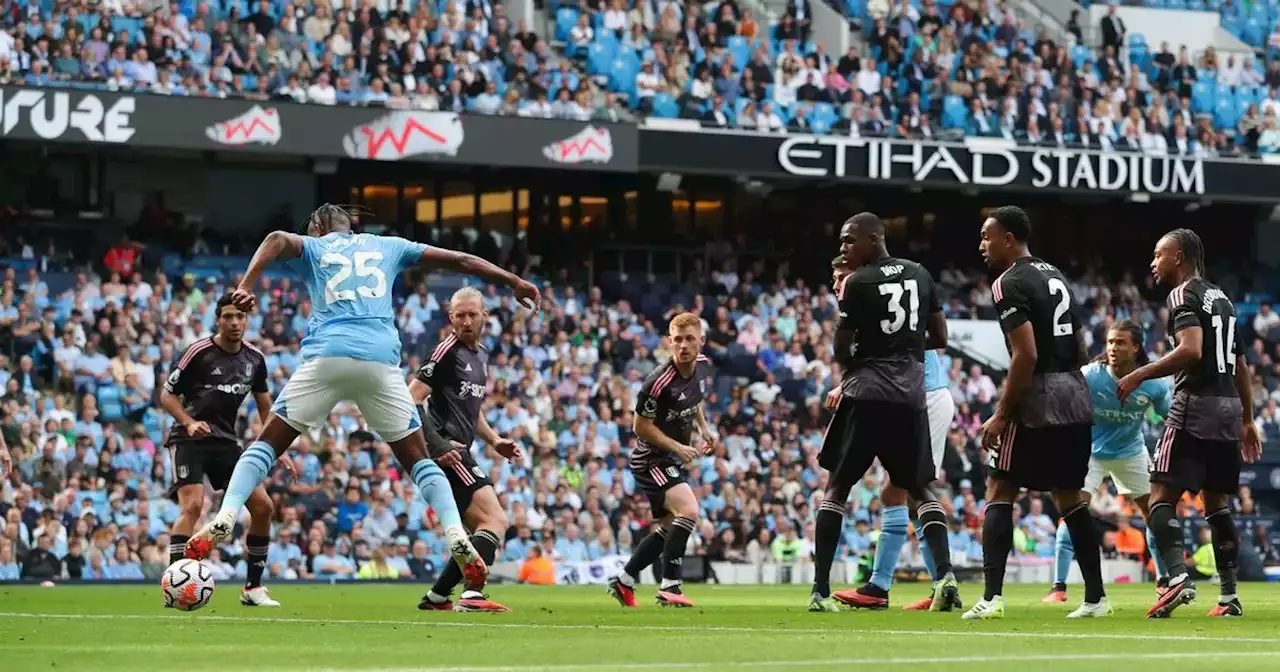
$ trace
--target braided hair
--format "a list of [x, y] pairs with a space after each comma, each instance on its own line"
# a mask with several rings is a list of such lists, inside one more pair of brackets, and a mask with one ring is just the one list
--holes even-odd
[[313, 222], [325, 234], [332, 232], [350, 232], [361, 216], [374, 214], [365, 206], [355, 205], [324, 203], [313, 212], [303, 226], [305, 235]]
[[1181, 228], [1170, 231], [1165, 237], [1177, 242], [1180, 248], [1183, 262], [1191, 274], [1201, 277], [1205, 276], [1205, 258], [1203, 242], [1197, 233], [1188, 228]]
[[[1134, 359], [1137, 366], [1145, 366], [1149, 361], [1149, 357], [1145, 347], [1144, 332], [1141, 326], [1127, 318], [1115, 321], [1109, 328], [1107, 332], [1122, 331], [1128, 334], [1131, 340], [1136, 345], [1136, 350]], [[1094, 361], [1107, 363], [1107, 354], [1105, 348]]]

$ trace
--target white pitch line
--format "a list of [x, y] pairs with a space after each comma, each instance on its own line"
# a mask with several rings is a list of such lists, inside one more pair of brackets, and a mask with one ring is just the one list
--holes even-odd
[[0, 618], [90, 620], [158, 620], [180, 625], [207, 623], [269, 623], [326, 625], [401, 626], [545, 630], [559, 630], [645, 632], [667, 632], [687, 636], [705, 632], [718, 633], [755, 633], [816, 636], [837, 635], [959, 637], [983, 637], [1029, 639], [1092, 640], [1249, 643], [1280, 644], [1280, 638], [1185, 635], [1031, 632], [990, 631], [896, 630], [825, 628], [744, 627], [740, 626], [699, 626], [691, 630], [686, 624], [670, 626], [606, 624], [597, 625], [569, 624], [507, 623], [480, 620], [466, 621], [431, 621], [421, 620], [292, 618], [282, 617], [239, 617], [210, 615], [185, 618], [180, 614], [47, 614], [24, 612], [0, 612]]

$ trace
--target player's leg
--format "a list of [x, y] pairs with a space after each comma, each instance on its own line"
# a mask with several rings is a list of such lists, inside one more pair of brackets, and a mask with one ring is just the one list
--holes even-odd
[[1202, 495], [1206, 514], [1206, 520], [1211, 529], [1212, 541], [1220, 584], [1220, 594], [1218, 602], [1208, 614], [1214, 617], [1238, 617], [1244, 614], [1237, 592], [1238, 555], [1240, 542], [1238, 532], [1229, 505], [1231, 497], [1238, 491], [1241, 464], [1238, 444], [1234, 442], [1205, 442], [1206, 452], [1206, 476]]
[[269, 596], [262, 584], [262, 577], [265, 572], [270, 541], [271, 523], [274, 512], [274, 506], [264, 487], [259, 485], [252, 493], [245, 504], [250, 513], [250, 522], [245, 538], [247, 573], [246, 583], [241, 595], [241, 603], [246, 606], [279, 607], [280, 603]]
[[844, 458], [852, 441], [850, 419], [854, 402], [843, 398], [835, 410], [826, 430], [819, 457], [819, 466], [828, 471], [828, 485], [815, 517], [815, 575], [808, 609], [815, 612], [832, 611], [838, 609], [831, 599], [830, 574], [843, 529], [846, 504], [852, 486], [867, 469], [853, 462], [846, 464]]
[[1163, 558], [1157, 551], [1149, 519], [1151, 484], [1150, 476], [1152, 467], [1149, 455], [1144, 451], [1128, 459], [1112, 461], [1107, 464], [1108, 471], [1120, 494], [1130, 497], [1146, 524], [1146, 544], [1155, 565], [1158, 591], [1167, 585], [1168, 575]]
[[1030, 431], [1010, 422], [995, 449], [989, 452], [989, 472], [986, 489], [987, 503], [984, 510], [982, 547], [983, 551], [984, 597], [962, 615], [965, 620], [1004, 618], [1003, 585], [1008, 559], [1013, 547], [1013, 503], [1019, 492], [1019, 480], [1023, 478], [1032, 456], [1028, 454], [1032, 448], [1026, 445]]
[[698, 517], [699, 505], [697, 498], [692, 489], [685, 480], [682, 472], [679, 482], [666, 490], [664, 504], [673, 516], [669, 526], [662, 554], [662, 579], [656, 601], [662, 606], [690, 607], [694, 605], [682, 592], [682, 561], [686, 551], [689, 537], [695, 531]]
[[[1071, 564], [1074, 560], [1074, 547], [1065, 520], [1060, 518], [1055, 537], [1054, 583], [1049, 594], [1043, 598], [1041, 602], [1054, 603], [1067, 601], [1067, 581]], [[1082, 494], [1086, 505], [1091, 501], [1091, 495], [1098, 490], [1107, 474], [1107, 470], [1099, 460], [1091, 456]], [[1064, 512], [1059, 508], [1059, 514]]]
[[881, 512], [881, 533], [877, 542], [871, 577], [866, 584], [855, 589], [835, 593], [833, 597], [840, 602], [854, 608], [883, 609], [888, 608], [888, 598], [894, 572], [899, 560], [901, 549], [906, 544], [909, 513], [907, 492], [887, 482], [881, 492], [881, 502], [884, 507]]
[[[471, 538], [472, 543], [481, 557], [489, 566], [493, 565], [501, 546], [508, 527], [508, 520], [505, 512], [502, 508], [494, 488], [487, 484], [474, 493], [471, 504], [465, 509], [464, 520], [468, 528], [473, 531]], [[506, 607], [491, 601], [482, 593], [473, 591], [463, 591], [456, 609], [463, 611], [508, 611]]]
[[170, 565], [184, 557], [187, 542], [194, 531], [202, 516], [205, 497], [204, 488], [204, 464], [203, 453], [199, 444], [188, 442], [174, 446], [172, 458], [175, 482], [173, 487], [179, 509], [179, 514], [171, 527], [169, 555]]
[[1039, 433], [1044, 437], [1039, 447], [1042, 452], [1041, 466], [1046, 470], [1036, 476], [1034, 481], [1049, 485], [1056, 506], [1068, 531], [1084, 583], [1084, 598], [1080, 607], [1068, 614], [1068, 618], [1096, 617], [1107, 616], [1112, 610], [1106, 598], [1102, 575], [1100, 534], [1089, 507], [1089, 499], [1084, 492], [1092, 455], [1091, 427], [1088, 423], [1047, 428]]
[[[476, 475], [464, 465], [451, 469], [441, 469], [449, 483], [457, 508], [463, 514], [463, 522], [468, 530], [476, 530], [469, 515], [473, 500], [477, 490], [469, 486], [477, 481]], [[418, 606], [419, 610], [453, 610], [455, 605], [450, 599], [453, 590], [462, 579], [460, 568], [454, 563], [449, 563], [441, 572], [436, 582], [428, 593], [424, 595]], [[476, 539], [473, 534], [472, 541], [474, 546]]]
[[606, 592], [624, 607], [636, 607], [635, 589], [638, 585], [643, 571], [658, 562], [662, 555], [674, 516], [666, 507], [666, 490], [674, 485], [669, 473], [660, 466], [649, 466], [633, 467], [632, 472], [637, 487], [649, 500], [654, 521], [649, 532], [637, 546], [620, 574], [610, 578]]
[[1153, 532], [1157, 549], [1162, 557], [1169, 576], [1168, 589], [1159, 596], [1156, 602], [1147, 612], [1148, 618], [1167, 618], [1181, 605], [1194, 601], [1197, 589], [1189, 577], [1185, 563], [1183, 529], [1175, 508], [1185, 491], [1199, 491], [1204, 478], [1204, 467], [1196, 453], [1198, 441], [1179, 428], [1167, 427], [1157, 448], [1151, 478], [1150, 506], [1148, 516], [1148, 526]]
[[[929, 432], [930, 452], [934, 467], [934, 477], [939, 479], [946, 446], [946, 438], [955, 414], [955, 403], [948, 389], [930, 391], [926, 395], [926, 407]], [[904, 606], [904, 610], [933, 610], [935, 593], [932, 584], [946, 579], [945, 573], [940, 574], [934, 559], [934, 550], [924, 533], [925, 527], [919, 520], [919, 502], [913, 512], [915, 523], [915, 533], [922, 549], [922, 557], [931, 580], [930, 596], [922, 600]], [[961, 608], [957, 586], [955, 608]], [[949, 610], [954, 607], [939, 604], [939, 610]], [[944, 528], [941, 538], [945, 540], [947, 536]]]

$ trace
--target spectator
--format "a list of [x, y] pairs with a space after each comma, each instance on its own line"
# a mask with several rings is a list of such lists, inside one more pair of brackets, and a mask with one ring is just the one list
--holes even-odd
[[528, 555], [520, 567], [517, 579], [521, 583], [537, 585], [554, 585], [556, 580], [554, 567], [551, 560], [545, 556], [541, 546], [532, 546]]

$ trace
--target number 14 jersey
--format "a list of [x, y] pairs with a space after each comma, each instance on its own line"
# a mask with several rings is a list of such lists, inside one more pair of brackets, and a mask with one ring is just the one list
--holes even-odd
[[1176, 347], [1185, 329], [1199, 326], [1202, 331], [1202, 356], [1198, 362], [1176, 374], [1173, 399], [1166, 422], [1167, 426], [1185, 430], [1191, 435], [1206, 440], [1239, 440], [1243, 409], [1234, 382], [1237, 355], [1242, 351], [1236, 331], [1236, 317], [1234, 305], [1222, 290], [1202, 278], [1193, 278], [1172, 290], [1167, 300], [1169, 312], [1167, 328], [1171, 345]]
[[1029, 256], [1018, 259], [996, 279], [991, 288], [1002, 329], [1007, 336], [1026, 323], [1030, 323], [1034, 336], [1037, 358], [1031, 385], [1018, 405], [1018, 422], [1028, 428], [1092, 423], [1092, 404], [1089, 391], [1080, 368], [1085, 362], [1080, 361], [1076, 332], [1079, 326], [1075, 303], [1067, 282], [1058, 268], [1038, 258]]
[[289, 262], [307, 288], [313, 307], [306, 336], [302, 341], [301, 356], [303, 361], [319, 357], [343, 357], [398, 366], [401, 358], [401, 343], [396, 325], [391, 286], [402, 271], [419, 264], [426, 246], [400, 238], [365, 234], [331, 233], [322, 237], [303, 236], [303, 255]]

